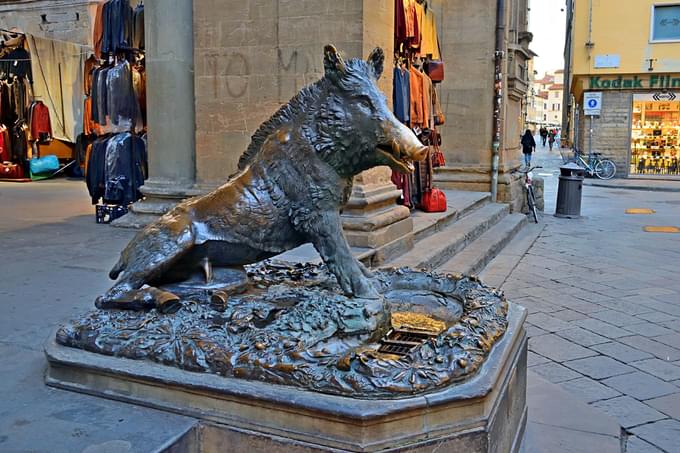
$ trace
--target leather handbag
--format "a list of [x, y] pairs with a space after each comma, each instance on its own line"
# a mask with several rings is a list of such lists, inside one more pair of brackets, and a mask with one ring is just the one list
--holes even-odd
[[9, 162], [0, 162], [0, 178], [7, 179], [24, 179], [24, 174], [23, 168], [21, 165]]
[[442, 167], [446, 165], [445, 159], [443, 154], [439, 148], [440, 147], [434, 147], [432, 154], [432, 166], [435, 168]]
[[442, 82], [444, 79], [444, 62], [441, 60], [430, 60], [425, 63], [425, 71], [432, 81], [434, 83]]
[[426, 212], [445, 212], [447, 208], [446, 197], [443, 191], [439, 189], [433, 188], [423, 194], [421, 205], [421, 209]]
[[58, 159], [56, 155], [48, 155], [43, 157], [38, 158], [34, 158], [29, 161], [30, 172], [35, 175], [40, 174], [45, 174], [52, 173], [56, 171], [60, 168]]

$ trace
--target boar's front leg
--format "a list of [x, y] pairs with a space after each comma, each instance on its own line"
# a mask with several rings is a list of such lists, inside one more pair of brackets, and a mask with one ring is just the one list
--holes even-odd
[[305, 222], [305, 232], [329, 269], [336, 277], [345, 294], [365, 298], [379, 298], [378, 293], [364, 274], [371, 274], [365, 267], [352, 256], [351, 251], [342, 231], [342, 226], [340, 216], [337, 212], [326, 211], [317, 214], [312, 222]]

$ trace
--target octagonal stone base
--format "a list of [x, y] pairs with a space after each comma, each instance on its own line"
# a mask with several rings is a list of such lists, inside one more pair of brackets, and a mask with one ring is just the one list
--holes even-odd
[[518, 452], [526, 421], [526, 377], [527, 337], [523, 325], [527, 310], [510, 303], [508, 328], [502, 339], [496, 344], [479, 372], [469, 380], [432, 393], [399, 399], [357, 399], [318, 393], [288, 387], [186, 371], [149, 362], [105, 356], [59, 345], [51, 338], [45, 349], [49, 365], [45, 382], [51, 386], [152, 407], [194, 417], [199, 420], [199, 432], [179, 440], [182, 451], [198, 452], [221, 451], [256, 453], [341, 451], [364, 452], [390, 451], [429, 452], [434, 450], [452, 452]]

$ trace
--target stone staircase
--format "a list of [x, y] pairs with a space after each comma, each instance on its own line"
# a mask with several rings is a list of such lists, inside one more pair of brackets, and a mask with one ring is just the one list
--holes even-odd
[[478, 274], [516, 235], [527, 224], [527, 217], [522, 214], [509, 214], [509, 205], [490, 202], [490, 194], [482, 192], [445, 191], [447, 198], [448, 208], [447, 212], [438, 214], [414, 213], [413, 247], [403, 253], [387, 254], [378, 250], [374, 255], [385, 260], [371, 260], [370, 264], [374, 266], [391, 267], [409, 266], [444, 272], [458, 272], [468, 274]]
[[[444, 272], [457, 272], [469, 274], [478, 274], [515, 236], [527, 223], [527, 217], [523, 214], [509, 214], [509, 204], [491, 203], [489, 193], [483, 192], [455, 191], [444, 191], [447, 198], [447, 211], [443, 213], [425, 213], [418, 210], [412, 214], [414, 226], [413, 231], [389, 243], [377, 248], [352, 248], [353, 255], [366, 265], [373, 268], [406, 266]], [[310, 243], [277, 256], [275, 259], [291, 262], [320, 262], [320, 257]]]

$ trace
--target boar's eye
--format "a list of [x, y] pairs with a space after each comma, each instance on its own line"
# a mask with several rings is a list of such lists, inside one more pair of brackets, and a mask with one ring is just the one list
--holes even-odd
[[369, 110], [374, 110], [373, 104], [369, 98], [367, 97], [362, 96], [357, 98], [357, 103], [363, 107]]

